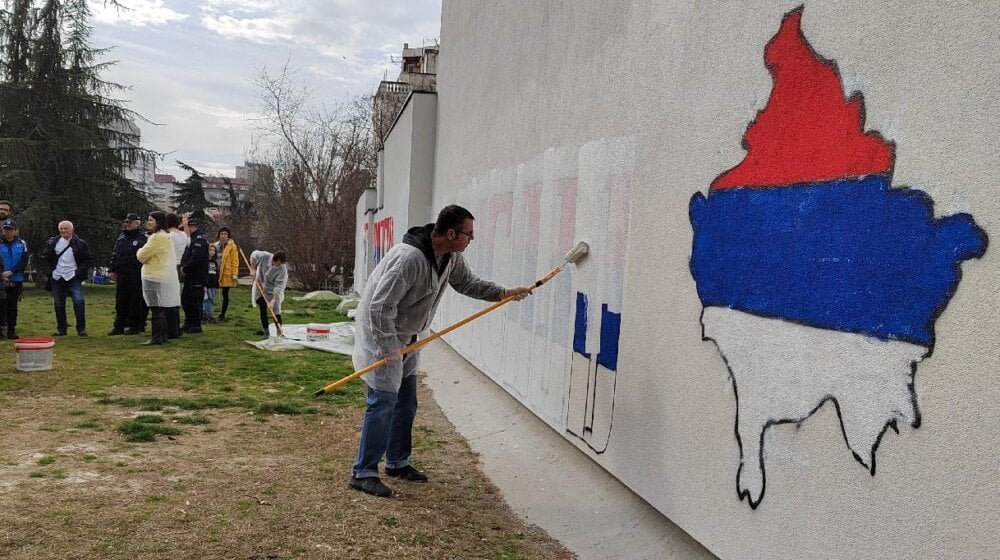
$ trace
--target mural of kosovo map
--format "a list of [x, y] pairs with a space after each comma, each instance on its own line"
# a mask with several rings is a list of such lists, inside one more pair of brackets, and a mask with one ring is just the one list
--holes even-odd
[[736, 435], [742, 459], [737, 474], [737, 495], [756, 509], [765, 493], [765, 436], [769, 426], [803, 422], [829, 401], [836, 409], [846, 442], [857, 461], [875, 475], [878, 444], [889, 427], [897, 432], [900, 422], [918, 428], [921, 422], [914, 382], [917, 364], [933, 353], [935, 322], [960, 284], [962, 261], [981, 257], [987, 249], [987, 236], [968, 213], [935, 218], [931, 197], [917, 189], [891, 186], [896, 147], [876, 132], [864, 132], [864, 100], [859, 92], [845, 99], [836, 64], [817, 55], [801, 33], [802, 7], [785, 15], [778, 31], [765, 48], [765, 62], [775, 82], [767, 104], [744, 134], [745, 159], [713, 181], [708, 196], [696, 192], [689, 209], [694, 235], [690, 267], [703, 308], [702, 321], [704, 338], [715, 342], [729, 369], [737, 401]]

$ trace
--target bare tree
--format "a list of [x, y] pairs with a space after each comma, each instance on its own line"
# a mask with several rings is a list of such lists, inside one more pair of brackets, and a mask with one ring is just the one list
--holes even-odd
[[287, 64], [277, 76], [272, 75], [264, 68], [253, 80], [261, 99], [261, 114], [256, 121], [257, 141], [254, 159], [269, 165], [273, 172], [260, 174], [252, 187], [252, 201], [258, 221], [259, 246], [271, 250], [283, 249], [287, 252], [293, 277], [304, 289], [318, 289], [330, 272], [330, 266], [344, 266], [349, 273], [354, 261], [355, 209], [360, 193], [374, 180], [376, 167], [372, 137], [371, 97], [360, 97], [331, 108], [313, 104], [310, 89], [292, 78], [294, 73]]

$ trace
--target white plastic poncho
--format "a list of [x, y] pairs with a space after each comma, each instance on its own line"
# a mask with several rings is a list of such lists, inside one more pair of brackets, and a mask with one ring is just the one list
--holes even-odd
[[174, 246], [169, 234], [161, 230], [150, 236], [145, 245], [138, 250], [136, 257], [142, 264], [141, 273], [143, 294], [146, 304], [151, 307], [180, 307], [180, 284], [178, 279]]
[[288, 278], [287, 265], [283, 264], [279, 267], [271, 267], [273, 254], [265, 251], [253, 251], [250, 256], [250, 262], [256, 272], [255, 278], [257, 282], [253, 283], [251, 297], [255, 304], [260, 294], [256, 288], [259, 283], [273, 310], [276, 315], [281, 313], [281, 307], [284, 297]]
[[[370, 275], [357, 310], [353, 364], [356, 369], [364, 368], [389, 354], [399, 351], [429, 328], [447, 283], [464, 295], [481, 300], [498, 301], [504, 297], [504, 288], [492, 282], [478, 278], [469, 269], [460, 252], [451, 253], [447, 267], [439, 274], [421, 250], [411, 245], [400, 243], [391, 248]], [[417, 374], [417, 352], [408, 355], [402, 364], [386, 365], [363, 376], [367, 384], [375, 390], [397, 392], [403, 378]]]

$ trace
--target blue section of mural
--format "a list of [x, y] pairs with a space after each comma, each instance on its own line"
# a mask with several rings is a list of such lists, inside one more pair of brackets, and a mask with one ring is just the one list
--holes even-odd
[[888, 176], [866, 177], [776, 188], [736, 188], [712, 191], [709, 197], [697, 192], [690, 202], [690, 216], [695, 233], [690, 267], [704, 306], [722, 306], [764, 316], [776, 317], [821, 328], [864, 334], [886, 340], [897, 339], [928, 346], [933, 342], [933, 321], [956, 289], [960, 274], [959, 261], [981, 257], [987, 247], [986, 235], [967, 213], [934, 219], [931, 197], [916, 189], [890, 189]]
[[602, 304], [602, 314], [600, 338], [600, 349], [597, 358], [598, 363], [609, 370], [617, 371], [618, 349], [621, 319], [621, 314], [608, 311], [608, 304]]
[[574, 351], [590, 359], [590, 354], [586, 352], [587, 323], [588, 299], [585, 294], [578, 292], [576, 300], [575, 321], [574, 329], [573, 346]]
[[[618, 350], [620, 334], [621, 314], [609, 311], [607, 304], [602, 304], [601, 309], [600, 338], [600, 347], [597, 354], [597, 362], [608, 370], [617, 371]], [[588, 324], [587, 320], [588, 312], [588, 297], [582, 292], [577, 292], [573, 345], [573, 350], [587, 358], [591, 358], [591, 353], [587, 352], [586, 344]]]

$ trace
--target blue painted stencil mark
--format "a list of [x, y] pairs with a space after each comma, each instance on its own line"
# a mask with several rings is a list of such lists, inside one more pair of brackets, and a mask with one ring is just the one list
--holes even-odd
[[573, 350], [589, 359], [591, 355], [586, 352], [588, 300], [586, 295], [578, 291], [576, 301], [575, 326], [574, 330], [573, 345]]
[[602, 313], [600, 339], [600, 349], [597, 358], [599, 364], [612, 371], [617, 371], [618, 349], [620, 333], [621, 314], [608, 311], [608, 304], [602, 304]]

